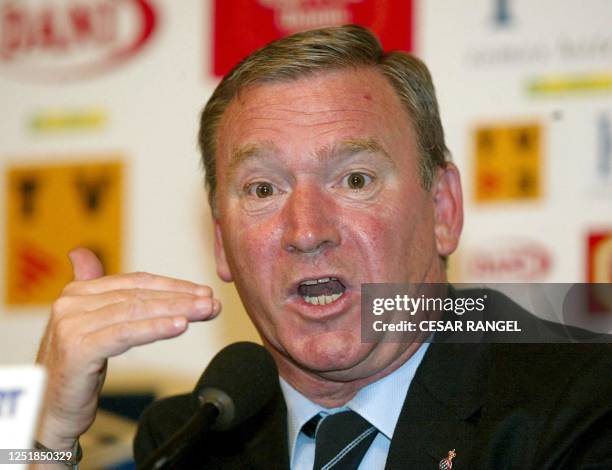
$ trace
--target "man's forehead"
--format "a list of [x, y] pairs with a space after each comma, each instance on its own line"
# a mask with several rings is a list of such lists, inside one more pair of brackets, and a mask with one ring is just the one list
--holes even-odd
[[[319, 104], [329, 98], [333, 101], [340, 101], [345, 97], [352, 100], [359, 97], [369, 102], [376, 101], [399, 100], [393, 88], [384, 75], [378, 70], [372, 67], [358, 67], [343, 69], [335, 69], [313, 72], [297, 78], [270, 80], [264, 80], [249, 84], [238, 91], [227, 107], [225, 115], [230, 111], [238, 111], [242, 113], [248, 111], [266, 111], [266, 105], [273, 104], [283, 104], [285, 110], [290, 110], [294, 107], [303, 107], [314, 98], [319, 98]], [[283, 98], [288, 95], [292, 95], [292, 99], [289, 103]]]
[[[313, 151], [313, 156], [320, 161], [325, 161], [344, 157], [348, 157], [360, 153], [378, 154], [392, 162], [392, 159], [384, 148], [382, 143], [374, 137], [355, 137], [353, 138], [347, 138], [329, 145], [322, 145]], [[234, 171], [241, 165], [250, 160], [261, 158], [278, 156], [282, 151], [271, 141], [264, 141], [259, 143], [249, 143], [236, 147], [231, 151], [229, 167], [230, 173]]]
[[393, 155], [399, 152], [416, 150], [414, 129], [410, 117], [396, 91], [380, 71], [372, 68], [358, 68], [318, 73], [294, 80], [251, 85], [243, 90], [228, 106], [220, 122], [217, 137], [217, 167], [229, 170], [225, 175], [230, 176], [243, 164], [250, 161], [275, 162], [294, 152], [309, 156], [311, 162], [328, 160], [346, 155], [365, 153], [377, 155], [393, 164]]
[[[268, 125], [274, 125], [274, 120], [281, 121], [294, 120], [304, 125], [309, 125], [327, 121], [332, 122], [336, 119], [349, 118], [359, 119], [367, 118], [367, 114], [378, 113], [377, 122], [386, 116], [399, 113], [410, 123], [410, 118], [395, 90], [384, 75], [376, 69], [361, 67], [362, 68], [334, 70], [319, 72], [295, 79], [251, 84], [240, 90], [227, 106], [221, 118], [218, 134], [219, 140], [228, 136], [249, 138], [248, 134]], [[239, 134], [234, 133], [239, 127]]]

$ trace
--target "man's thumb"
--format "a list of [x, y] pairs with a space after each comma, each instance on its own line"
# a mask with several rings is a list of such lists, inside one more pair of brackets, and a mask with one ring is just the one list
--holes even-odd
[[98, 257], [90, 250], [85, 248], [77, 248], [70, 251], [68, 255], [72, 264], [75, 281], [81, 281], [95, 279], [103, 276], [104, 272], [102, 264]]

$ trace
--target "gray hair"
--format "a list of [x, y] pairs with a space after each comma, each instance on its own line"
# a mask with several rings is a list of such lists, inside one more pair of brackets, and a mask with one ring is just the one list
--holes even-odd
[[398, 51], [384, 52], [378, 39], [368, 29], [355, 25], [346, 25], [305, 31], [279, 39], [254, 52], [239, 63], [222, 79], [204, 108], [201, 117], [198, 139], [205, 171], [205, 181], [213, 214], [216, 215], [216, 152], [219, 123], [227, 107], [240, 91], [252, 85], [274, 82], [290, 82], [323, 71], [368, 67], [373, 67], [381, 72], [393, 87], [407, 111], [416, 131], [421, 183], [425, 190], [431, 190], [436, 168], [443, 167], [449, 154], [446, 147], [434, 88], [430, 72], [422, 61], [410, 54]]

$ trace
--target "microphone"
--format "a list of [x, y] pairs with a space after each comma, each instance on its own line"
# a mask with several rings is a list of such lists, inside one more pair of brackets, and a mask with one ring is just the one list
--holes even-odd
[[222, 350], [213, 358], [196, 385], [192, 395], [194, 407], [194, 416], [147, 460], [138, 470], [157, 470], [171, 466], [193, 442], [204, 432], [210, 429], [219, 430], [229, 430], [239, 425], [259, 412], [272, 398], [279, 387], [279, 382], [277, 368], [271, 356], [262, 346], [248, 342], [239, 342], [230, 345]]

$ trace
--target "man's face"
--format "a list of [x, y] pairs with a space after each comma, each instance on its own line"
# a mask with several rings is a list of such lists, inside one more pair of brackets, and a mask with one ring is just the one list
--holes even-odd
[[216, 249], [218, 274], [225, 280], [234, 280], [246, 309], [266, 343], [276, 357], [283, 375], [290, 375], [292, 368], [335, 380], [365, 379], [385, 369], [406, 350], [408, 344], [363, 344], [360, 337], [360, 288], [363, 283], [444, 281], [445, 277], [440, 257], [454, 250], [461, 223], [449, 224], [448, 176], [437, 178], [432, 191], [425, 191], [420, 184], [416, 136], [408, 116], [387, 80], [376, 70], [364, 69], [323, 73], [288, 83], [266, 84], [243, 90], [226, 111], [220, 124], [217, 157], [217, 190]]

